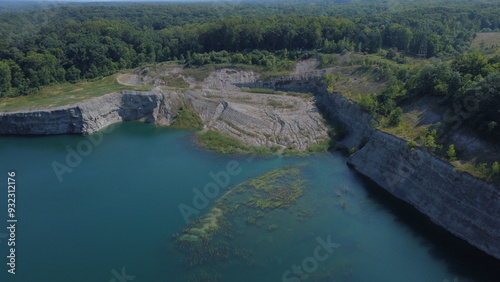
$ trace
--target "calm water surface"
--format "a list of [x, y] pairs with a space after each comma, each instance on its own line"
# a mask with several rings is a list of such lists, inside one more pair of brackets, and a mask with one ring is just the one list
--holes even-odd
[[[222, 281], [500, 281], [500, 261], [492, 259], [452, 236], [363, 178], [345, 165], [345, 157], [337, 153], [325, 153], [306, 158], [249, 158], [245, 156], [224, 156], [198, 149], [193, 142], [193, 132], [167, 129], [139, 123], [124, 123], [112, 127], [108, 132], [92, 136], [94, 143], [87, 136], [5, 137], [0, 138], [0, 207], [0, 255], [0, 281], [188, 281], [197, 277], [202, 281], [216, 277]], [[177, 250], [172, 236], [186, 226], [178, 205], [193, 206], [194, 188], [202, 189], [207, 183], [213, 182], [209, 172], [227, 171], [227, 164], [236, 165], [238, 173], [230, 177], [230, 187], [272, 170], [290, 165], [299, 165], [307, 182], [303, 196], [292, 206], [267, 213], [260, 226], [246, 224], [242, 218], [230, 218], [236, 232], [230, 242], [247, 253], [251, 266], [235, 258], [193, 268], [186, 266], [184, 254]], [[7, 171], [16, 171], [17, 190], [16, 195], [16, 275], [7, 274]], [[217, 196], [198, 212], [200, 217], [209, 212], [215, 203]], [[268, 224], [276, 224], [279, 228], [272, 232], [267, 229]], [[321, 241], [333, 244], [328, 253]], [[302, 275], [293, 274], [297, 269], [301, 267]]]

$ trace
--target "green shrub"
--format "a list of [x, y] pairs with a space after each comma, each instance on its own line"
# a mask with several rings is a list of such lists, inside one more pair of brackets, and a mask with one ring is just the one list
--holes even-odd
[[360, 105], [361, 109], [369, 113], [373, 113], [377, 107], [377, 102], [370, 93], [367, 95], [361, 95], [360, 99], [358, 104]]
[[276, 90], [267, 88], [241, 88], [241, 91], [253, 93], [273, 94], [276, 94], [277, 92]]
[[401, 108], [399, 107], [397, 107], [397, 108], [391, 111], [389, 117], [389, 125], [391, 126], [395, 126], [399, 124], [400, 123], [403, 112]]
[[500, 174], [500, 167], [498, 162], [496, 161], [494, 162], [493, 163], [491, 168], [492, 172], [493, 175], [497, 175]]
[[175, 128], [194, 129], [202, 129], [203, 127], [203, 122], [196, 111], [193, 106], [189, 104], [190, 105], [184, 105], [180, 107], [178, 111], [174, 121], [171, 125], [171, 127]]
[[412, 139], [410, 140], [406, 143], [407, 148], [413, 151], [414, 149], [417, 145], [417, 143]]
[[198, 137], [198, 141], [206, 148], [217, 152], [223, 154], [244, 154], [265, 155], [272, 156], [272, 150], [264, 146], [248, 146], [244, 144], [240, 141], [232, 137], [226, 135], [222, 133], [211, 130], [201, 133]]
[[330, 146], [330, 140], [326, 139], [318, 144], [314, 144], [309, 146], [307, 149], [308, 152], [313, 153], [323, 152], [328, 150]]
[[455, 161], [456, 159], [456, 153], [455, 149], [454, 144], [451, 144], [449, 147], [448, 152], [447, 150], [447, 155], [450, 161]]

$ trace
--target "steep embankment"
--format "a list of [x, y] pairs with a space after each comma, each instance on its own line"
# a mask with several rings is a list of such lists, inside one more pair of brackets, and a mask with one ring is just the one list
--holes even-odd
[[[34, 110], [0, 113], [0, 134], [33, 135], [70, 134], [90, 134], [98, 131], [107, 126], [120, 121], [145, 119], [149, 122], [155, 122], [165, 124], [170, 124], [173, 118], [173, 114], [169, 111], [170, 101], [166, 101], [163, 93], [159, 92], [140, 93], [129, 91], [124, 91], [120, 93], [112, 93], [77, 104], [59, 107]], [[178, 96], [176, 92], [170, 96]]]
[[412, 205], [421, 212], [428, 216], [434, 222], [459, 237], [496, 258], [500, 258], [500, 187], [485, 182], [467, 173], [455, 170], [453, 166], [423, 150], [417, 148], [412, 150], [407, 147], [405, 140], [369, 127], [371, 118], [367, 114], [362, 112], [357, 104], [352, 104], [340, 95], [331, 95], [324, 93], [318, 96], [321, 104], [338, 120], [346, 124], [349, 134], [342, 144], [348, 148], [355, 148], [359, 149], [349, 158], [348, 163], [361, 173], [374, 181], [389, 192]]
[[324, 86], [320, 83], [324, 70], [307, 73], [285, 76], [272, 81], [257, 82], [252, 85], [277, 89], [293, 89], [317, 93], [316, 98], [318, 103], [326, 112], [344, 125], [347, 132], [346, 137], [337, 144], [351, 150], [354, 148], [356, 152], [349, 157], [348, 163], [359, 172], [368, 177], [395, 196], [413, 206], [443, 228], [489, 254], [500, 259], [500, 187], [477, 178], [468, 173], [455, 170], [452, 165], [419, 148], [409, 149], [405, 140], [378, 130], [371, 126], [373, 118], [361, 110], [359, 106], [338, 94], [328, 94]]
[[[248, 93], [235, 90], [195, 89], [174, 90], [157, 87], [152, 91], [143, 93], [131, 91], [110, 94], [76, 104], [63, 107], [0, 113], [0, 134], [33, 135], [66, 134], [90, 134], [116, 122], [131, 120], [142, 120], [168, 126], [176, 120], [179, 110], [183, 107], [193, 108], [202, 120], [205, 128], [222, 132], [235, 138], [248, 145], [259, 146], [275, 146], [305, 150], [310, 146], [324, 141], [327, 137], [327, 129], [320, 114], [316, 110], [314, 103], [310, 100], [292, 96]], [[227, 84], [224, 80], [220, 85]]]

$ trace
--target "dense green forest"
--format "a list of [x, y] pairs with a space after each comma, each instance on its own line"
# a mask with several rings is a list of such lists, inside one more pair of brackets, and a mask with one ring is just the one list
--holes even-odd
[[[209, 3], [106, 6], [74, 6], [56, 7], [28, 12], [2, 13], [0, 17], [0, 98], [35, 94], [42, 86], [107, 76], [121, 70], [161, 61], [178, 60], [190, 66], [217, 63], [240, 63], [258, 65], [271, 69], [283, 67], [283, 63], [320, 54], [355, 52], [370, 54], [388, 48], [388, 58], [403, 64], [405, 56], [420, 58], [437, 58], [429, 65], [388, 74], [389, 87], [380, 93], [363, 98], [362, 105], [373, 113], [388, 117], [396, 124], [401, 113], [398, 105], [409, 99], [425, 95], [436, 97], [453, 108], [449, 122], [465, 120], [480, 133], [490, 138], [500, 138], [500, 113], [495, 105], [499, 104], [499, 85], [499, 57], [487, 59], [478, 53], [465, 53], [476, 33], [481, 30], [497, 31], [500, 27], [500, 2], [415, 2], [379, 1], [335, 4], [325, 2], [269, 3]], [[472, 95], [475, 99], [473, 109], [462, 101]], [[455, 113], [461, 109], [468, 114], [466, 119]]]
[[[475, 50], [456, 57], [450, 61], [433, 60], [428, 64], [411, 68], [404, 66], [399, 68], [389, 69], [385, 75], [388, 86], [382, 92], [369, 95], [362, 96], [359, 102], [361, 107], [375, 116], [388, 118], [388, 126], [397, 125], [403, 112], [400, 107], [419, 99], [426, 98], [433, 101], [444, 109], [443, 119], [447, 126], [446, 130], [455, 129], [463, 125], [467, 125], [486, 140], [495, 141], [500, 140], [500, 56], [496, 55], [488, 59]], [[392, 52], [387, 52], [389, 58]], [[446, 132], [439, 132], [440, 136]]]
[[0, 77], [0, 96], [26, 95], [36, 91], [40, 86], [67, 81], [72, 82], [109, 75], [121, 69], [136, 67], [143, 64], [171, 60], [186, 59], [194, 54], [222, 50], [244, 54], [257, 50], [273, 52], [286, 49], [290, 51], [317, 51], [327, 53], [353, 51], [375, 53], [382, 47], [395, 47], [410, 54], [426, 57], [447, 57], [459, 55], [467, 48], [474, 33], [481, 29], [488, 28], [494, 30], [500, 28], [500, 3], [463, 3], [433, 4], [426, 3], [400, 4], [394, 7], [386, 3], [322, 4], [254, 4], [250, 3], [232, 4], [204, 4], [141, 5], [137, 6], [62, 7], [26, 13], [0, 14]]

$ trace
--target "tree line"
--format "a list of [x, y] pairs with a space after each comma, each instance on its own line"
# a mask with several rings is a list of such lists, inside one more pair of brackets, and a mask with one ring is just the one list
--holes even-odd
[[203, 62], [201, 54], [224, 51], [245, 56], [255, 50], [273, 53], [287, 51], [298, 53], [312, 50], [327, 53], [340, 53], [350, 51], [376, 53], [381, 47], [394, 48], [413, 55], [427, 58], [436, 56], [449, 57], [459, 55], [468, 47], [475, 31], [485, 28], [499, 28], [500, 3], [450, 3], [441, 5], [424, 3], [401, 4], [396, 12], [389, 9], [387, 3], [321, 4], [297, 4], [293, 5], [246, 3], [241, 6], [217, 4], [148, 5], [111, 7], [62, 7], [33, 12], [0, 15], [0, 97], [33, 94], [42, 86], [67, 81], [71, 82], [110, 75], [122, 69], [132, 68], [145, 64], [171, 60], [184, 60], [188, 57], [188, 63]]

